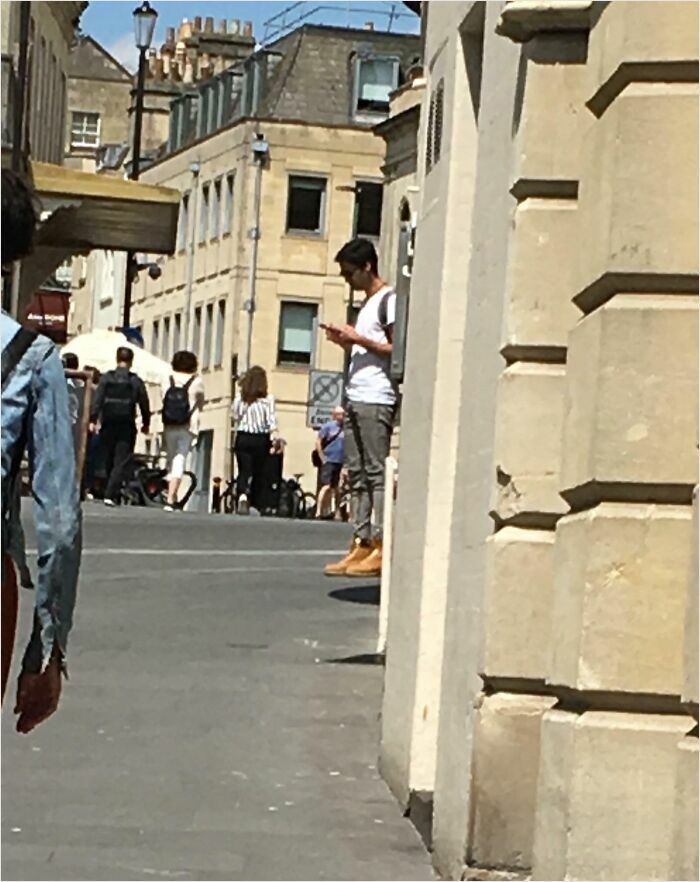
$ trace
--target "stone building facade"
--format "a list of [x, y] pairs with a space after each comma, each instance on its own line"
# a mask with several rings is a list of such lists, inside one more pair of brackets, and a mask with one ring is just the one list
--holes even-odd
[[697, 586], [691, 501], [697, 478], [697, 4], [681, 2], [513, 3], [457, 2], [423, 4], [425, 85], [418, 142], [419, 201], [402, 415], [401, 461], [394, 527], [381, 752], [382, 773], [433, 849], [435, 866], [450, 879], [506, 871], [539, 879], [697, 879]]
[[230, 412], [235, 376], [243, 368], [250, 317], [251, 231], [256, 226], [255, 201], [256, 162], [253, 145], [262, 134], [270, 151], [262, 174], [255, 310], [252, 316], [251, 362], [268, 369], [271, 391], [277, 398], [281, 433], [286, 440], [285, 475], [300, 473], [309, 489], [315, 488], [315, 472], [309, 459], [314, 436], [306, 421], [310, 368], [342, 374], [343, 357], [318, 328], [318, 322], [345, 322], [349, 294], [333, 259], [341, 245], [358, 232], [379, 239], [384, 141], [372, 128], [389, 114], [389, 95], [404, 83], [420, 56], [417, 36], [311, 25], [306, 25], [216, 76], [198, 82], [194, 95], [184, 92], [171, 107], [169, 139], [160, 156], [140, 177], [144, 182], [175, 187], [183, 193], [177, 254], [159, 261], [160, 279], [141, 278], [134, 289], [132, 320], [141, 329], [147, 348], [167, 359], [176, 348], [188, 346], [199, 354], [207, 393], [199, 452], [200, 486], [208, 489], [210, 477], [231, 475]]

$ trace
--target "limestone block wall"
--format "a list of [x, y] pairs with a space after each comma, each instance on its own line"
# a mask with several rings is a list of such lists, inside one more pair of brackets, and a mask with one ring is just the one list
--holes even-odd
[[544, 713], [536, 803], [533, 879], [640, 879], [697, 878], [697, 806], [697, 728], [681, 697], [684, 689], [684, 640], [692, 543], [691, 494], [697, 479], [697, 91], [693, 83], [698, 11], [694, 3], [604, 3], [593, 11], [585, 83], [590, 122], [581, 139], [577, 250], [571, 299], [582, 312], [570, 333], [566, 371], [566, 399], [558, 482], [570, 511], [556, 523], [553, 559], [553, 608], [546, 686], [560, 698], [557, 707]]
[[[463, 20], [478, 3], [435, 4], [428, 12], [432, 24], [426, 47], [426, 79], [419, 132], [418, 185], [421, 189], [412, 282], [405, 382], [401, 417], [402, 429], [399, 477], [393, 539], [387, 641], [386, 684], [383, 707], [380, 764], [382, 773], [402, 805], [424, 815], [434, 790], [449, 541], [455, 491], [454, 474], [459, 441], [455, 414], [459, 406], [466, 291], [464, 282], [469, 264], [468, 238], [471, 222], [476, 156], [476, 126], [462, 44], [455, 20]], [[444, 122], [437, 151], [433, 115], [428, 108], [441, 88]], [[430, 164], [425, 159], [430, 141]]]

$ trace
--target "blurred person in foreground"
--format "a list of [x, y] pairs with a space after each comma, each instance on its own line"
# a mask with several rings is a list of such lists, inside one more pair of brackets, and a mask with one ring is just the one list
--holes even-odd
[[[32, 633], [22, 660], [14, 711], [18, 716], [16, 731], [26, 734], [56, 711], [60, 698], [68, 634], [72, 625], [81, 553], [81, 519], [67, 387], [60, 356], [51, 340], [24, 329], [3, 310], [0, 325], [2, 344], [2, 412], [1, 431], [2, 505], [2, 693], [4, 697], [12, 659], [18, 612], [18, 595], [15, 565], [25, 566], [18, 558], [19, 507], [13, 504], [19, 494], [20, 466], [25, 451], [28, 455], [36, 527], [38, 572]], [[2, 169], [1, 261], [4, 275], [11, 272], [13, 263], [31, 253], [38, 216], [33, 192], [17, 173]]]

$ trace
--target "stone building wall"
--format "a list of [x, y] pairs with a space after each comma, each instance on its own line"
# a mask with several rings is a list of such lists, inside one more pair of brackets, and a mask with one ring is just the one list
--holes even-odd
[[[505, 870], [544, 879], [697, 878], [697, 579], [693, 578], [691, 502], [697, 466], [697, 6], [684, 2], [534, 4], [432, 4], [424, 18], [427, 80], [420, 139], [428, 137], [429, 100], [440, 71], [435, 53], [460, 46], [459, 63], [445, 71], [445, 137], [466, 120], [455, 95], [479, 96], [476, 128], [454, 153], [444, 153], [450, 196], [439, 200], [429, 174], [423, 177], [413, 281], [405, 407], [416, 418], [402, 421], [402, 457], [393, 545], [381, 770], [405, 807], [419, 797], [438, 870], [452, 878]], [[443, 316], [458, 314], [457, 297], [464, 303], [455, 343], [457, 366], [444, 360]], [[480, 9], [485, 18], [483, 43], [465, 41]], [[471, 138], [475, 146], [473, 173], [457, 172]], [[449, 208], [463, 199], [459, 225], [449, 222]], [[482, 51], [479, 79], [465, 74]], [[431, 225], [430, 210], [441, 212], [442, 224]]]

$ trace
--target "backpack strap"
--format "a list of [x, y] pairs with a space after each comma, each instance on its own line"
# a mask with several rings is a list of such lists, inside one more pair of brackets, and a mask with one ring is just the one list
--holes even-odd
[[173, 376], [171, 374], [169, 378], [170, 388], [175, 388], [175, 381]]
[[388, 329], [393, 326], [388, 323], [388, 299], [394, 292], [391, 289], [383, 294], [378, 307], [378, 320], [380, 325], [385, 332], [390, 342], [392, 343], [391, 336], [388, 332]]
[[9, 378], [16, 368], [24, 355], [31, 345], [37, 338], [38, 334], [23, 327], [20, 327], [16, 334], [2, 351], [2, 388], [4, 388]]
[[188, 381], [184, 384], [183, 389], [187, 392], [188, 392], [191, 385], [195, 379], [197, 375], [192, 375]]

